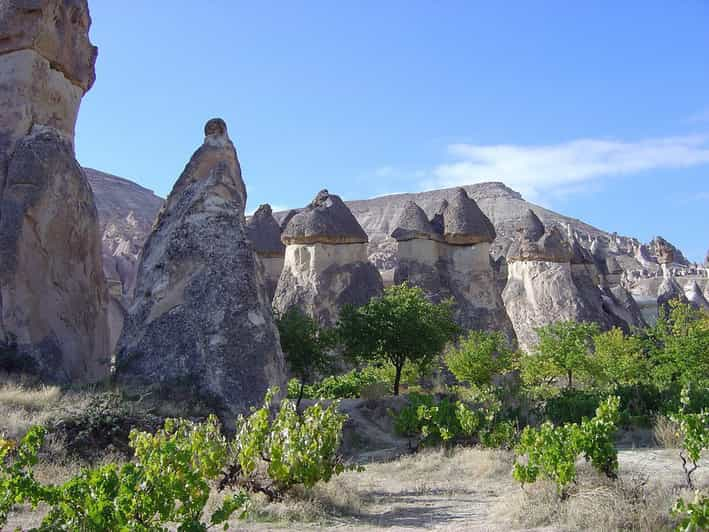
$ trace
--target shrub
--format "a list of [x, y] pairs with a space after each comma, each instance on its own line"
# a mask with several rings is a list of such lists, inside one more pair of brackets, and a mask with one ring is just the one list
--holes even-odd
[[578, 423], [584, 418], [592, 417], [599, 405], [602, 399], [599, 393], [592, 391], [588, 391], [572, 389], [564, 389], [556, 396], [547, 399], [544, 408], [544, 417], [556, 425], [560, 425], [566, 423]]
[[0, 501], [0, 520], [4, 523], [11, 504], [28, 503], [35, 509], [41, 501], [50, 507], [42, 523], [42, 530], [163, 530], [171, 523], [177, 523], [179, 530], [206, 530], [211, 526], [225, 523], [232, 514], [248, 502], [244, 493], [227, 497], [211, 516], [208, 525], [200, 521], [210, 493], [210, 482], [219, 476], [226, 464], [228, 446], [213, 415], [204, 423], [198, 424], [183, 420], [167, 419], [163, 428], [154, 434], [131, 431], [130, 444], [135, 453], [135, 461], [121, 466], [110, 464], [94, 469], [85, 469], [61, 486], [41, 485], [35, 480], [32, 473], [45, 432], [42, 428], [34, 427], [17, 446], [4, 442], [0, 447], [0, 456], [3, 462], [0, 474], [0, 485], [3, 489]]
[[680, 455], [682, 462], [686, 480], [688, 487], [693, 488], [692, 474], [698, 467], [698, 462], [703, 451], [709, 447], [709, 410], [704, 410], [698, 413], [688, 413], [687, 409], [690, 403], [689, 388], [683, 388], [680, 401], [682, 406], [678, 412], [671, 416], [671, 420], [678, 425], [682, 448]]
[[472, 330], [462, 339], [457, 347], [449, 350], [445, 357], [445, 362], [448, 368], [458, 381], [478, 388], [492, 385], [493, 377], [507, 374], [517, 368], [519, 360], [518, 354], [508, 348], [507, 343], [502, 333], [498, 331], [484, 331]]
[[[567, 498], [567, 485], [576, 479], [576, 458], [580, 454], [598, 470], [612, 478], [616, 477], [618, 468], [617, 451], [613, 442], [613, 435], [616, 429], [618, 418], [619, 399], [611, 396], [599, 406], [593, 419], [585, 419], [579, 424], [572, 423], [556, 426], [550, 422], [543, 423], [538, 429], [526, 427], [520, 436], [520, 441], [515, 450], [516, 458], [513, 473], [514, 478], [522, 484], [533, 483], [540, 477], [549, 479], [556, 483], [558, 495], [562, 498]], [[526, 464], [519, 461], [522, 456], [526, 456]]]
[[696, 531], [709, 530], [709, 497], [705, 494], [696, 492], [693, 502], [686, 502], [681, 498], [676, 502], [672, 510], [672, 515], [680, 517], [680, 522], [676, 529], [679, 532], [692, 532]]
[[300, 415], [294, 403], [287, 399], [283, 400], [275, 417], [271, 416], [269, 407], [276, 389], [267, 392], [263, 406], [253, 410], [249, 417], [240, 416], [237, 422], [237, 432], [232, 448], [234, 462], [228, 483], [265, 493], [270, 499], [278, 499], [285, 492], [297, 485], [309, 487], [322, 480], [327, 482], [332, 476], [343, 472], [346, 468], [338, 452], [342, 436], [342, 429], [347, 416], [337, 412], [338, 403], [334, 402], [326, 408], [319, 403], [309, 407]]

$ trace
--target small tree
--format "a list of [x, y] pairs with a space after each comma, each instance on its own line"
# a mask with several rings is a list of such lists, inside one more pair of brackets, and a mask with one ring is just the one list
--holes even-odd
[[620, 386], [637, 384], [646, 380], [647, 368], [643, 353], [643, 345], [639, 338], [631, 335], [625, 335], [621, 329], [615, 328], [595, 335], [593, 339], [595, 363], [598, 369], [597, 377], [604, 385], [614, 389]]
[[305, 384], [313, 381], [315, 377], [329, 366], [328, 351], [334, 344], [334, 336], [332, 331], [320, 327], [315, 320], [296, 307], [291, 307], [288, 311], [277, 317], [277, 322], [282, 350], [285, 354], [287, 363], [291, 372], [297, 377], [300, 383], [299, 393], [295, 408], [299, 408], [303, 395]]
[[387, 287], [383, 296], [370, 300], [367, 304], [360, 307], [346, 306], [342, 309], [338, 326], [338, 332], [348, 355], [353, 358], [369, 360], [378, 359], [391, 363], [395, 369], [393, 388], [395, 396], [399, 394], [402, 370], [407, 360], [421, 367], [430, 364], [433, 359], [455, 335], [458, 329], [452, 317], [452, 302], [448, 301], [438, 304], [429, 302], [420, 288], [403, 284]]
[[445, 357], [446, 365], [459, 382], [467, 382], [471, 387], [481, 388], [491, 385], [494, 376], [506, 374], [516, 369], [519, 359], [518, 355], [509, 348], [503, 334], [498, 331], [484, 331], [472, 330], [462, 339], [457, 347], [450, 350]]
[[523, 377], [526, 382], [532, 384], [550, 384], [560, 378], [566, 378], [566, 388], [571, 389], [574, 385], [574, 376], [581, 378], [591, 377], [597, 374], [597, 368], [592, 357], [593, 337], [600, 331], [596, 323], [566, 321], [551, 324], [537, 329], [539, 340], [535, 351], [531, 356], [525, 357], [523, 367]]

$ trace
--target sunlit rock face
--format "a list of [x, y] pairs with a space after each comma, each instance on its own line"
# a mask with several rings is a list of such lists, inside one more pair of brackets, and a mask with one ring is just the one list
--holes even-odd
[[88, 31], [91, 22], [86, 0], [25, 0], [0, 2], [0, 346], [9, 356], [4, 359], [11, 366], [38, 374], [46, 380], [62, 382], [95, 381], [107, 376], [110, 365], [110, 342], [107, 316], [108, 296], [102, 265], [98, 215], [87, 179], [74, 154], [74, 128], [81, 98], [93, 83], [97, 49], [89, 42]]
[[261, 401], [268, 387], [283, 384], [285, 377], [284, 360], [256, 255], [246, 235], [244, 211], [246, 195], [235, 150], [222, 120], [213, 118], [205, 126], [205, 142], [195, 153], [175, 185], [156, 221], [153, 231], [146, 242], [138, 269], [134, 299], [127, 315], [117, 352], [117, 379], [124, 384], [154, 385], [175, 393], [185, 391], [206, 401], [219, 412], [229, 413], [244, 412], [247, 408]]
[[423, 289], [429, 299], [436, 302], [451, 298], [455, 301], [455, 319], [462, 328], [500, 330], [505, 333], [511, 344], [515, 343], [514, 331], [503, 306], [490, 257], [490, 245], [495, 237], [495, 231], [490, 222], [462, 188], [450, 200], [442, 202], [432, 220], [428, 220], [424, 211], [413, 200], [406, 204], [392, 234], [397, 241], [398, 259], [394, 275], [394, 283], [408, 282]]
[[264, 280], [264, 287], [269, 301], [273, 300], [277, 284], [283, 269], [285, 257], [285, 246], [281, 241], [281, 230], [280, 226], [273, 216], [270, 205], [264, 204], [258, 208], [248, 222], [247, 227], [247, 236], [255, 251]]
[[333, 325], [336, 321], [342, 306], [346, 304], [361, 305], [382, 293], [383, 285], [380, 274], [367, 258], [367, 235], [339, 197], [323, 189], [306, 208], [291, 217], [284, 229], [281, 238], [286, 247], [285, 260], [274, 298], [274, 308], [281, 313], [294, 306], [299, 308], [325, 325]]

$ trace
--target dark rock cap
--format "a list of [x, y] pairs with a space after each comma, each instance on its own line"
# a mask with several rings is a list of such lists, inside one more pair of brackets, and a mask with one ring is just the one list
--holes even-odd
[[413, 201], [409, 200], [406, 203], [394, 230], [390, 235], [398, 241], [403, 241], [415, 239], [440, 239], [439, 235], [434, 229], [423, 210]]
[[458, 188], [455, 192], [443, 214], [444, 228], [444, 238], [449, 244], [471, 245], [483, 242], [492, 242], [496, 236], [494, 227], [488, 218], [480, 209], [475, 201], [471, 199], [463, 188]]
[[250, 219], [246, 228], [247, 234], [247, 238], [252, 244], [256, 252], [260, 255], [265, 256], [282, 257], [285, 253], [285, 247], [281, 240], [281, 231], [278, 223], [272, 214], [272, 210], [269, 204], [261, 204]]
[[322, 190], [307, 207], [293, 216], [283, 231], [281, 238], [284, 244], [312, 244], [316, 243], [335, 244], [366, 243], [368, 239], [367, 235], [349, 209], [338, 195], [331, 194], [326, 190]]
[[448, 206], [448, 202], [446, 199], [442, 199], [436, 212], [430, 222], [433, 229], [436, 233], [442, 237], [444, 233], [444, 213]]
[[540, 239], [545, 234], [545, 228], [542, 222], [532, 210], [529, 208], [520, 220], [516, 230], [520, 235], [523, 240], [536, 241]]
[[283, 232], [290, 221], [298, 212], [298, 211], [294, 209], [290, 209], [283, 218], [280, 224], [281, 233], [282, 232]]

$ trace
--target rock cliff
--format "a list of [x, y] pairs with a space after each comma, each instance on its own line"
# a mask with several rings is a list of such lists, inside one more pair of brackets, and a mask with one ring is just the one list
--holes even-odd
[[86, 0], [0, 1], [0, 211], [0, 347], [5, 365], [37, 373], [50, 382], [95, 381], [107, 376], [110, 363], [109, 333], [107, 317], [108, 293], [102, 267], [98, 212], [87, 179], [74, 154], [74, 129], [81, 98], [94, 82], [94, 66], [98, 51], [89, 41], [90, 17]]

